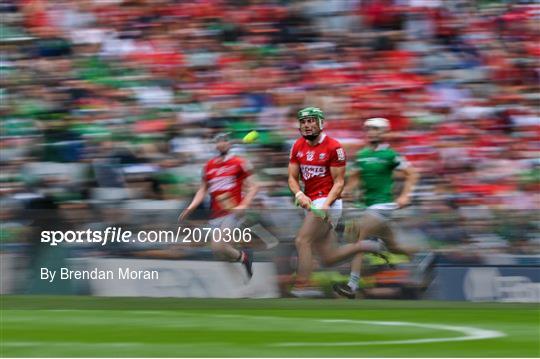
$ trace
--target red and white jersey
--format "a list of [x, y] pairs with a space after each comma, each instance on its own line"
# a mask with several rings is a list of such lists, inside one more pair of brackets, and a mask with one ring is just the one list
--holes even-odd
[[318, 143], [312, 146], [302, 137], [297, 140], [291, 149], [289, 162], [298, 164], [300, 168], [300, 172], [304, 185], [304, 193], [312, 200], [320, 198], [327, 197], [334, 183], [330, 171], [330, 167], [341, 167], [346, 165], [346, 155], [344, 150], [339, 142], [323, 133]]
[[211, 199], [211, 217], [215, 218], [229, 214], [229, 210], [241, 203], [243, 198], [242, 193], [243, 182], [251, 173], [248, 164], [246, 160], [237, 156], [226, 156], [225, 159], [218, 157], [212, 159], [207, 162], [203, 171], [203, 180], [206, 181]]

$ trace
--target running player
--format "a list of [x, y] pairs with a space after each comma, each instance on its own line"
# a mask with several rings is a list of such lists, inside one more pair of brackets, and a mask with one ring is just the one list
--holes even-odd
[[[418, 175], [415, 169], [383, 140], [390, 129], [389, 121], [384, 118], [372, 118], [365, 121], [364, 126], [367, 136], [368, 146], [357, 153], [355, 166], [356, 170], [352, 172], [345, 192], [350, 193], [361, 184], [363, 191], [363, 200], [367, 208], [363, 215], [356, 225], [355, 232], [359, 241], [372, 237], [376, 237], [383, 240], [391, 252], [405, 254], [410, 256], [414, 253], [413, 249], [403, 247], [396, 242], [390, 221], [394, 210], [407, 206], [410, 202], [410, 196], [413, 189], [418, 180]], [[354, 299], [359, 286], [362, 255], [358, 254], [352, 261], [350, 277], [348, 284], [334, 284], [334, 291], [339, 294]], [[397, 170], [404, 175], [404, 185], [400, 195], [394, 201], [393, 192], [393, 175]]]
[[[209, 160], [204, 167], [201, 184], [192, 201], [179, 217], [179, 221], [185, 220], [203, 201], [208, 192], [211, 196], [211, 215], [210, 226], [223, 229], [234, 229], [239, 215], [249, 207], [258, 190], [258, 185], [254, 180], [246, 160], [240, 157], [229, 154], [231, 143], [227, 133], [220, 133], [214, 138], [219, 155]], [[227, 242], [211, 240], [211, 246], [213, 253], [227, 261], [242, 263], [249, 277], [253, 277], [251, 252], [237, 249]], [[244, 189], [246, 193], [244, 197], [243, 193]]]
[[[294, 194], [298, 204], [307, 211], [305, 218], [296, 238], [295, 242], [298, 254], [298, 261], [296, 281], [291, 294], [298, 296], [314, 296], [320, 293], [309, 287], [309, 280], [312, 270], [313, 249], [319, 255], [324, 265], [328, 266], [351, 257], [362, 251], [381, 251], [381, 243], [367, 241], [336, 247], [337, 237], [332, 227], [336, 225], [341, 216], [342, 208], [341, 194], [344, 184], [346, 157], [344, 149], [338, 141], [326, 135], [323, 131], [324, 114], [319, 108], [308, 107], [299, 111], [297, 116], [301, 137], [296, 141], [291, 150], [288, 171], [288, 181], [290, 190]], [[300, 176], [304, 184], [304, 191], [300, 186]]]

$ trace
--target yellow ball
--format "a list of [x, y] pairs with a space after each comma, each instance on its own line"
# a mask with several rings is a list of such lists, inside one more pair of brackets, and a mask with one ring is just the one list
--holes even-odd
[[258, 139], [259, 135], [260, 134], [256, 131], [255, 130], [251, 131], [243, 137], [243, 142], [246, 143], [252, 143]]

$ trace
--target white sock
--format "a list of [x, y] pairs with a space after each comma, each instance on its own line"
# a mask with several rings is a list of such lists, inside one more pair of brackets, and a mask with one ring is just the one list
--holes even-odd
[[377, 241], [369, 240], [364, 240], [360, 242], [360, 245], [362, 249], [362, 251], [367, 252], [376, 252], [381, 251], [383, 247], [381, 242]]
[[360, 273], [358, 272], [352, 272], [351, 271], [349, 280], [348, 285], [353, 291], [356, 291], [358, 289], [359, 285], [360, 277]]
[[245, 258], [245, 254], [244, 251], [240, 251], [240, 255], [239, 256], [236, 260], [236, 262], [243, 262]]

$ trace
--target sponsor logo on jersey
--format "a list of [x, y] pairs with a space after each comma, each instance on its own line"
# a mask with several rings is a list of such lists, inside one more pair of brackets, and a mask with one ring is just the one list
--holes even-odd
[[235, 166], [223, 166], [221, 167], [213, 168], [208, 171], [208, 175], [214, 175], [219, 176], [229, 171], [233, 171], [235, 168]]
[[307, 161], [312, 161], [314, 157], [314, 152], [312, 151], [308, 151], [307, 154]]
[[302, 158], [304, 154], [302, 151], [300, 151], [297, 153], [297, 157], [299, 158]]
[[325, 153], [321, 153], [320, 155], [319, 153], [319, 160], [324, 160], [326, 156], [326, 154]]
[[310, 178], [317, 177], [324, 177], [326, 174], [326, 167], [324, 166], [304, 165], [300, 165], [302, 176], [304, 180], [309, 180]]
[[234, 187], [235, 183], [235, 176], [221, 176], [223, 177], [219, 177], [213, 178], [208, 181], [209, 185], [209, 192], [211, 193], [219, 191], [225, 191], [230, 190]]

